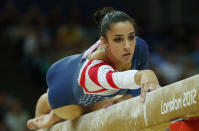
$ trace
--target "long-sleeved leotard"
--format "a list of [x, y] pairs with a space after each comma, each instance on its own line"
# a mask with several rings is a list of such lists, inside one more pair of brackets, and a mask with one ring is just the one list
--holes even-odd
[[144, 40], [137, 36], [136, 37], [136, 45], [134, 53], [132, 60], [131, 70], [121, 72], [117, 72], [112, 66], [102, 61], [98, 60], [88, 61], [88, 55], [97, 49], [101, 42], [99, 41], [97, 42], [90, 48], [82, 54], [75, 55], [66, 57], [58, 61], [52, 65], [49, 69], [46, 77], [48, 88], [48, 99], [50, 103], [51, 108], [53, 109], [64, 106], [74, 104], [78, 104], [84, 106], [89, 106], [108, 97], [112, 97], [121, 93], [128, 94], [135, 96], [139, 95], [140, 91], [136, 85], [134, 81], [134, 77], [133, 76], [136, 70], [140, 70], [147, 69], [148, 65], [149, 49], [147, 44]]
[[137, 89], [140, 87], [135, 83], [134, 78], [134, 76], [137, 71], [138, 70], [129, 70], [121, 72], [117, 72], [115, 68], [107, 63], [101, 60], [91, 60], [87, 59], [84, 64], [79, 74], [78, 81], [79, 85], [83, 88], [84, 92], [84, 93], [89, 94], [108, 95], [112, 95], [119, 91], [121, 89]]

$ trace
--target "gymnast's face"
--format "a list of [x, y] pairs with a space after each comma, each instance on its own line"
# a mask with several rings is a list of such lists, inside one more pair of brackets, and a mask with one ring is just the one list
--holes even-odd
[[135, 31], [134, 27], [131, 22], [127, 21], [123, 21], [125, 22], [119, 22], [112, 25], [111, 28], [106, 34], [107, 39], [103, 39], [105, 48], [108, 55], [109, 59], [111, 59], [116, 62], [125, 63], [123, 64], [131, 62], [134, 52], [136, 42], [135, 37]]

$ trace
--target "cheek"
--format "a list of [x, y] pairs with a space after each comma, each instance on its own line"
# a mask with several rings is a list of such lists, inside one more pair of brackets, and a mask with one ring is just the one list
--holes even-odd
[[119, 45], [115, 45], [111, 47], [111, 52], [115, 54], [119, 53], [121, 49], [122, 49], [120, 45], [118, 44]]
[[136, 44], [136, 42], [134, 40], [131, 44], [131, 49], [134, 51]]
[[117, 56], [119, 55], [121, 51], [120, 50], [121, 48], [116, 47], [118, 46], [112, 45], [110, 46], [109, 46], [107, 51], [113, 56], [115, 57], [119, 57]]

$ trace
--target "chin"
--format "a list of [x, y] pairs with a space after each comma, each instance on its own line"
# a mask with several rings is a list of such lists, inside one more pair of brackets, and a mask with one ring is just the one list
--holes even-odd
[[130, 60], [126, 60], [120, 61], [124, 64], [126, 64], [131, 62], [131, 58]]

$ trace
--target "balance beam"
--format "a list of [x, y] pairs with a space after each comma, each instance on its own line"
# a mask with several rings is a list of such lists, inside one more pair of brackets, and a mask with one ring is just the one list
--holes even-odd
[[158, 89], [152, 92], [147, 93], [145, 103], [139, 102], [139, 97], [135, 97], [119, 103], [111, 106], [105, 109], [101, 109], [84, 115], [72, 121], [68, 120], [57, 124], [48, 129], [44, 129], [39, 131], [137, 131], [135, 130], [142, 131], [140, 130], [153, 131], [162, 130], [168, 128], [169, 123], [174, 120], [181, 118], [185, 118], [199, 116], [199, 75], [194, 76], [169, 85]]

